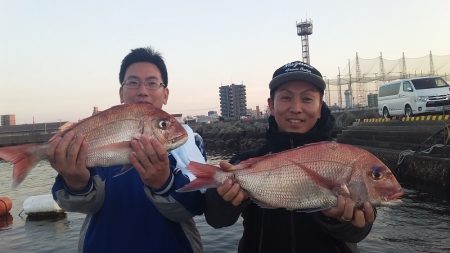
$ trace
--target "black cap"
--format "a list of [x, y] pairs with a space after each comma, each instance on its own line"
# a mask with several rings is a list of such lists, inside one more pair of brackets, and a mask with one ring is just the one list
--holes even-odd
[[325, 82], [322, 77], [321, 73], [314, 67], [306, 63], [299, 61], [294, 61], [283, 66], [276, 70], [273, 75], [273, 78], [270, 83], [269, 86], [271, 93], [272, 93], [281, 85], [289, 81], [300, 80], [306, 81], [316, 86], [321, 93], [323, 94], [326, 86]]

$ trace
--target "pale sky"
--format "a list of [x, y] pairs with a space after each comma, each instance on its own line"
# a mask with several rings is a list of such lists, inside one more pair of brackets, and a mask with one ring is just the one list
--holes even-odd
[[424, 0], [332, 1], [319, 0], [265, 1], [213, 1], [209, 0], [189, 1], [114, 1], [0, 0], [0, 114], [15, 114], [17, 124], [32, 123], [34, 116], [35, 122], [74, 121], [90, 116], [95, 105], [102, 111], [119, 103], [119, 87], [118, 74], [121, 60], [132, 48], [150, 46], [162, 53], [168, 67], [170, 95], [168, 105], [162, 108], [171, 113], [183, 113], [183, 116], [205, 114], [210, 110], [220, 111], [218, 86], [241, 82], [246, 86], [248, 107], [254, 109], [258, 105], [263, 109], [266, 105], [269, 93], [268, 84], [275, 69], [288, 62], [301, 59], [301, 39], [296, 33], [296, 21], [311, 19], [313, 23], [313, 34], [309, 37], [311, 64], [328, 77], [337, 75], [338, 67], [344, 67], [349, 59], [354, 58], [357, 51], [361, 58], [377, 58], [382, 51], [384, 59], [399, 59], [403, 51], [407, 57], [422, 57], [431, 51], [437, 55], [450, 55], [450, 0]]

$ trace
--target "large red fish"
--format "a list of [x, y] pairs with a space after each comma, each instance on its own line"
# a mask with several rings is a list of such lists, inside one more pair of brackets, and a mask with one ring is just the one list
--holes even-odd
[[[122, 165], [129, 164], [129, 154], [132, 152], [130, 142], [134, 138], [138, 139], [141, 135], [152, 136], [160, 141], [168, 151], [178, 147], [187, 141], [187, 134], [185, 130], [177, 120], [169, 114], [147, 103], [139, 103], [137, 104], [130, 104], [118, 105], [83, 120], [73, 125], [57, 135], [63, 135], [70, 131], [74, 131], [76, 135], [83, 135], [88, 146], [87, 167], [99, 166]], [[22, 182], [30, 170], [41, 160], [46, 160], [45, 152], [49, 144], [25, 144], [23, 145], [4, 147], [0, 148], [0, 158], [14, 164], [13, 177], [13, 186], [17, 186], [21, 182]]]
[[367, 201], [376, 206], [398, 203], [398, 198], [403, 194], [403, 190], [388, 167], [368, 151], [349, 145], [332, 142], [320, 142], [293, 149], [246, 160], [236, 165], [236, 170], [225, 172], [214, 166], [192, 162], [187, 166], [197, 178], [193, 182], [178, 190], [182, 192], [211, 187], [216, 187], [230, 177], [240, 184], [254, 202], [265, 208], [284, 208], [290, 210], [306, 210], [311, 211], [327, 209], [336, 205], [338, 194], [351, 197], [359, 205]]

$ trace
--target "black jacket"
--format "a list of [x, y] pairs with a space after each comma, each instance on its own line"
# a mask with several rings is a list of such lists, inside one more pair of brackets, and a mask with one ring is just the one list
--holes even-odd
[[[343, 223], [337, 220], [323, 216], [321, 212], [309, 213], [290, 211], [283, 209], [264, 209], [249, 201], [245, 202], [239, 207], [235, 207], [221, 198], [217, 193], [216, 189], [208, 189], [206, 193], [206, 205], [205, 216], [207, 223], [216, 228], [233, 225], [242, 213], [244, 232], [239, 244], [239, 253], [263, 253], [274, 252], [278, 253], [289, 252], [357, 252], [356, 243], [364, 239], [371, 229], [371, 224], [363, 228], [357, 228], [348, 223]], [[258, 149], [242, 153], [232, 158], [230, 162], [234, 164], [249, 158], [282, 151], [310, 143], [322, 141], [331, 140], [331, 134], [334, 124], [334, 119], [325, 103], [322, 108], [321, 117], [314, 127], [306, 134], [284, 133], [278, 132], [278, 127], [273, 117], [269, 117], [269, 126], [266, 145]]]

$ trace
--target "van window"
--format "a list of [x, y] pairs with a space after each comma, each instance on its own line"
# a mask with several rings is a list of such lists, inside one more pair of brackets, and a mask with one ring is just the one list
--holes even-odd
[[395, 82], [397, 83], [393, 83], [381, 86], [379, 90], [379, 95], [377, 96], [381, 97], [395, 95], [397, 95], [400, 87], [401, 82]]
[[428, 78], [418, 79], [412, 80], [413, 83], [415, 88], [419, 90], [420, 89], [426, 89], [442, 87], [446, 87], [450, 86], [441, 78], [439, 77], [436, 77], [432, 78]]
[[404, 81], [403, 84], [403, 91], [408, 92], [412, 92], [413, 90], [412, 84], [408, 81]]

